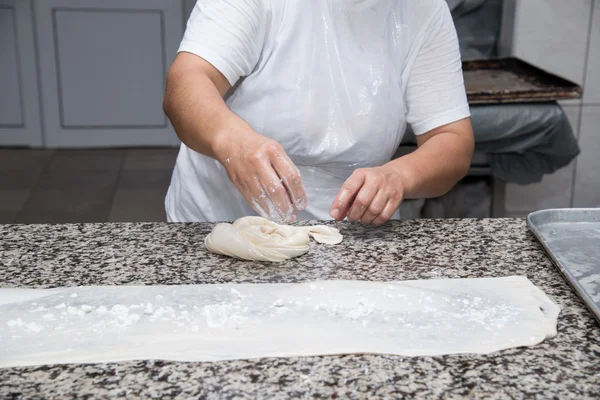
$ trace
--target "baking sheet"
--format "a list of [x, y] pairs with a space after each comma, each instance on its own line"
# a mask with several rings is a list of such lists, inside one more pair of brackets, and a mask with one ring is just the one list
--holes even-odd
[[293, 284], [243, 284], [164, 286], [102, 286], [41, 290], [21, 289], [0, 289], [0, 367], [9, 367], [48, 364], [108, 362], [132, 360], [162, 359], [178, 361], [211, 361], [265, 357], [281, 357], [362, 353], [389, 354], [416, 356], [468, 353], [484, 354], [508, 348], [535, 345], [556, 334], [556, 324], [560, 308], [525, 277], [514, 276], [501, 278], [451, 279], [391, 282], [341, 281], [321, 281]]
[[528, 225], [534, 234], [566, 279], [596, 318], [600, 324], [600, 209], [550, 209], [531, 213], [527, 219]]
[[465, 83], [469, 104], [488, 104], [522, 102], [541, 102], [581, 98], [582, 88], [577, 84], [543, 70], [515, 57], [474, 60], [463, 61], [463, 68]]

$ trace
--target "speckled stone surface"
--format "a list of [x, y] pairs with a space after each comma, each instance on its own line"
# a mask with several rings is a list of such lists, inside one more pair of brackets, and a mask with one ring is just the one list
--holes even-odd
[[142, 397], [147, 398], [307, 398], [339, 397], [348, 398], [398, 397], [417, 398], [600, 398], [600, 327], [546, 256], [521, 219], [494, 220], [435, 220], [397, 221], [376, 229], [348, 223], [338, 224], [346, 240], [337, 247], [313, 246], [307, 256], [280, 264], [266, 264], [242, 262], [209, 254], [203, 248], [202, 241], [212, 228], [212, 224], [119, 224], [0, 226], [0, 286], [45, 288], [86, 285], [136, 285], [241, 282], [296, 282], [321, 279], [355, 279], [380, 281], [413, 279], [491, 277], [525, 275], [563, 308], [558, 323], [558, 336], [535, 347], [514, 349], [487, 355], [460, 355], [415, 358], [373, 355], [334, 356], [205, 363], [175, 363], [163, 361], [145, 361], [108, 364], [48, 366], [0, 370], [0, 398]]

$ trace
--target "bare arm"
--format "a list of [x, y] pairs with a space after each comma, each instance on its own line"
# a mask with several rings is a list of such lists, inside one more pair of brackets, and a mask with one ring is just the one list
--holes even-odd
[[418, 149], [412, 153], [389, 162], [390, 167], [396, 169], [404, 181], [405, 193], [404, 198], [410, 199], [417, 198], [430, 198], [442, 196], [455, 186], [458, 181], [466, 176], [469, 170], [474, 149], [474, 138], [470, 119], [467, 118], [439, 128], [422, 135], [417, 136]]
[[385, 165], [377, 168], [359, 169], [345, 182], [332, 205], [330, 215], [338, 221], [347, 217], [352, 221], [360, 220], [368, 224], [380, 224], [390, 219], [404, 199], [437, 197], [446, 193], [461, 179], [468, 173], [474, 148], [474, 139], [470, 119], [467, 118], [441, 127], [417, 137], [418, 148], [415, 152], [392, 161]]
[[215, 159], [224, 165], [230, 179], [251, 206], [264, 217], [280, 222], [293, 222], [295, 218], [294, 207], [300, 210], [306, 207], [306, 196], [298, 170], [278, 143], [257, 133], [244, 121], [229, 109], [223, 100], [223, 96], [231, 87], [226, 78], [212, 65], [200, 57], [187, 53], [180, 53], [169, 70], [164, 105], [164, 111], [171, 121], [181, 141], [194, 151]]
[[235, 126], [243, 132], [252, 130], [243, 120], [230, 111], [223, 100], [223, 96], [231, 87], [225, 76], [204, 59], [188, 53], [179, 53], [168, 72], [166, 90], [163, 105], [165, 113], [170, 119], [180, 140], [190, 148], [200, 153], [220, 161], [217, 154], [218, 143], [223, 131], [229, 127]]

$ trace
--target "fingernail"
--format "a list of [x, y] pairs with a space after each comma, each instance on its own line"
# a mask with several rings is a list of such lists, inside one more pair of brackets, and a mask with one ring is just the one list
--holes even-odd
[[340, 210], [336, 208], [332, 210], [331, 215], [334, 218], [339, 218], [340, 214]]

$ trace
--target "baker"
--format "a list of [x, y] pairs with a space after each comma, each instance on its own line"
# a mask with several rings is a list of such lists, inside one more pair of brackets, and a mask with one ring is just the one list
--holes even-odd
[[[437, 197], [446, 193], [469, 171], [474, 142], [462, 72], [458, 40], [448, 5], [442, 0], [199, 0], [191, 15], [175, 61], [168, 72], [164, 108], [182, 142], [165, 203], [168, 221], [229, 221], [255, 213], [279, 223], [291, 223], [298, 219], [361, 221], [366, 224], [380, 224], [399, 216], [398, 207], [404, 199]], [[409, 123], [416, 135], [418, 150], [390, 162]]]

